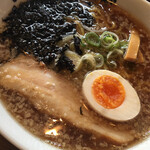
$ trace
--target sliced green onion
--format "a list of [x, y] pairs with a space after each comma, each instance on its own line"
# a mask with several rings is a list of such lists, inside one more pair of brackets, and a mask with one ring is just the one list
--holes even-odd
[[115, 48], [120, 49], [124, 51], [128, 48], [128, 44], [129, 42], [125, 40], [122, 40], [117, 43], [118, 44], [112, 45], [114, 46], [111, 48], [115, 49], [113, 48], [117, 49]]
[[114, 33], [109, 31], [107, 31], [103, 32], [103, 33], [100, 37], [101, 42], [101, 46], [106, 49], [109, 49], [116, 45], [118, 43], [119, 39], [118, 35]]
[[112, 49], [117, 48], [119, 49], [120, 47], [120, 41], [118, 41], [118, 43], [112, 46]]
[[100, 46], [100, 40], [98, 35], [94, 32], [89, 32], [85, 35], [85, 39], [87, 43], [91, 46], [98, 47]]
[[86, 64], [87, 68], [90, 69], [95, 69], [96, 67], [96, 62], [94, 56], [91, 54], [86, 54], [82, 56], [81, 59], [81, 60], [83, 64], [82, 65]]
[[114, 68], [118, 67], [117, 66], [117, 62], [116, 64], [115, 60], [121, 58], [119, 57], [123, 56], [123, 51], [119, 49], [115, 49], [111, 51], [107, 54], [107, 61], [108, 65], [109, 65]]
[[104, 41], [107, 43], [115, 42], [115, 40], [111, 37], [106, 36], [105, 38], [104, 36]]
[[94, 56], [94, 57], [96, 61], [96, 67], [97, 69], [102, 67], [104, 64], [104, 59], [103, 55], [102, 55], [98, 53]]
[[123, 51], [119, 49], [115, 49], [111, 51], [107, 54], [107, 60], [110, 60], [118, 58], [119, 55], [119, 57], [123, 55]]
[[119, 42], [120, 44], [120, 48], [124, 50], [126, 50], [128, 47], [129, 42], [125, 40], [123, 40]]
[[117, 63], [116, 62], [112, 60], [113, 61], [107, 62], [109, 66], [113, 68], [117, 68]]
[[81, 38], [81, 40], [80, 44], [82, 47], [86, 47], [87, 45], [86, 40], [85, 42], [85, 38]]

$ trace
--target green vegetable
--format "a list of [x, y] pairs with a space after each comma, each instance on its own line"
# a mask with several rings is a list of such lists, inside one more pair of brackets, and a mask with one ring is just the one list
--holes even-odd
[[117, 68], [117, 63], [116, 62], [112, 60], [113, 61], [107, 62], [109, 66], [111, 66], [113, 68]]
[[120, 49], [125, 50], [129, 47], [128, 46], [129, 42], [125, 40], [121, 40], [123, 41], [119, 41], [120, 47]]
[[82, 47], [87, 47], [87, 42], [86, 44], [85, 38], [81, 38], [81, 42], [80, 43]]
[[98, 53], [94, 56], [94, 57], [96, 61], [96, 67], [97, 69], [102, 67], [104, 64], [104, 59], [103, 55], [102, 55]]
[[[80, 46], [82, 47], [84, 54], [83, 56], [80, 56], [74, 52], [69, 51], [66, 51], [66, 55], [72, 60], [75, 66], [75, 72], [79, 71], [80, 69], [84, 67], [88, 69], [98, 69], [102, 67], [104, 68], [108, 66], [115, 68], [117, 67], [117, 63], [120, 58], [122, 57], [125, 52], [125, 51], [128, 46], [128, 40], [121, 40], [120, 42], [118, 35], [114, 33], [109, 31], [106, 31], [102, 33], [100, 37], [99, 36], [99, 35], [94, 32], [89, 32], [84, 35], [84, 36], [79, 35], [77, 36], [81, 39]], [[74, 49], [71, 42], [70, 46], [70, 50], [74, 51]]]
[[114, 59], [118, 58], [123, 55], [123, 51], [119, 49], [115, 49], [111, 51], [107, 54], [107, 60]]
[[87, 34], [86, 32], [85, 39], [88, 45], [89, 44], [90, 46], [99, 47], [100, 45], [100, 40], [98, 35], [94, 32], [88, 32]]
[[119, 49], [115, 49], [111, 51], [107, 54], [107, 61], [108, 65], [109, 65], [114, 68], [118, 67], [117, 66], [117, 62], [116, 64], [115, 60], [121, 58], [119, 57], [123, 56], [123, 51]]
[[94, 56], [91, 54], [86, 54], [81, 57], [81, 61], [82, 65], [87, 65], [85, 66], [89, 69], [95, 69], [96, 67], [96, 62]]
[[119, 38], [115, 33], [108, 31], [107, 31], [103, 32], [103, 33], [100, 37], [101, 42], [101, 46], [106, 49], [111, 49], [113, 47], [117, 44], [118, 44], [119, 40]]

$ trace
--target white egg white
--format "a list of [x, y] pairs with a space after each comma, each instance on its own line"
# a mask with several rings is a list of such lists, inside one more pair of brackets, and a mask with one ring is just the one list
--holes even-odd
[[[130, 83], [118, 74], [107, 70], [95, 70], [87, 75], [84, 80], [82, 87], [83, 91], [83, 93], [88, 102], [93, 109], [101, 115], [109, 119], [117, 121], [126, 121], [132, 119], [138, 115], [141, 107], [140, 100], [135, 90], [130, 84]], [[116, 78], [121, 82], [124, 87], [125, 91], [125, 98], [123, 103], [118, 107], [114, 109], [107, 109], [102, 106], [96, 102], [96, 101], [93, 94], [92, 93], [92, 87], [94, 80], [103, 75], [108, 75]]]

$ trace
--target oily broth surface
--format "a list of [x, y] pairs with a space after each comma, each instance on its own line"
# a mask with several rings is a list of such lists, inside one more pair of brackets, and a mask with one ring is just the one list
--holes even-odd
[[[130, 82], [136, 90], [138, 94], [141, 101], [142, 106], [140, 114], [134, 119], [130, 121], [121, 123], [111, 121], [99, 116], [100, 119], [104, 121], [102, 122], [119, 130], [126, 129], [134, 134], [137, 139], [142, 139], [149, 134], [148, 133], [150, 126], [150, 105], [149, 101], [150, 97], [150, 75], [150, 39], [149, 35], [147, 35], [145, 30], [139, 25], [125, 15], [120, 9], [113, 5], [109, 7], [105, 4], [99, 6], [99, 8], [106, 19], [106, 25], [109, 30], [114, 32], [118, 34], [121, 39], [128, 39], [130, 32], [133, 27], [137, 29], [140, 33], [141, 42], [140, 49], [144, 55], [145, 60], [143, 64], [136, 64], [126, 62], [119, 64], [117, 69], [106, 68], [108, 69], [117, 72]], [[88, 150], [92, 149], [97, 150], [104, 149], [124, 149], [125, 145], [119, 146], [114, 145], [104, 139], [100, 139], [89, 133], [86, 133], [86, 131], [78, 129], [69, 123], [64, 120], [60, 118], [55, 118], [55, 113], [50, 116], [41, 113], [34, 108], [23, 95], [0, 87], [0, 91], [2, 94], [2, 98], [7, 108], [16, 119], [26, 128], [34, 134], [45, 140], [47, 142], [58, 147], [65, 149], [71, 149], [84, 150], [84, 149]], [[76, 86], [78, 90], [81, 90], [81, 86], [86, 72], [88, 70], [84, 70], [72, 74], [67, 71], [60, 72], [66, 79], [71, 81]], [[58, 133], [58, 135], [46, 135], [45, 132], [50, 129], [52, 129], [57, 126], [61, 126], [62, 128]], [[115, 27], [112, 28], [113, 23], [115, 23]], [[87, 105], [84, 99], [83, 102]]]

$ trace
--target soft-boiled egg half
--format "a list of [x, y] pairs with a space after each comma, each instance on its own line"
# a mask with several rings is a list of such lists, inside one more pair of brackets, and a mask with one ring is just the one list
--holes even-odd
[[82, 86], [84, 95], [88, 102], [94, 110], [103, 116], [110, 119], [118, 121], [126, 121], [131, 119], [137, 116], [140, 111], [141, 106], [139, 97], [138, 96], [135, 90], [130, 84], [130, 83], [118, 74], [107, 70], [95, 70], [87, 75], [85, 78]]

